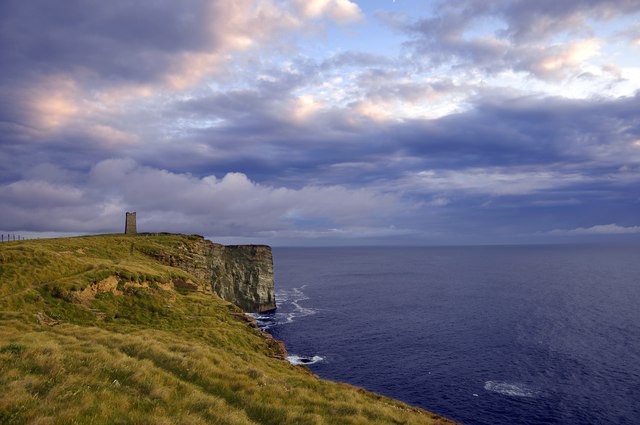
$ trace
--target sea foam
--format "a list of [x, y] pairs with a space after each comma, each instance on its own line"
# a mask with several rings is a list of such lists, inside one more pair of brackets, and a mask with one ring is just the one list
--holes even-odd
[[484, 389], [488, 391], [493, 392], [504, 395], [515, 397], [536, 397], [536, 392], [530, 388], [523, 384], [519, 383], [514, 383], [494, 381], [485, 381]]
[[309, 365], [317, 363], [323, 360], [324, 360], [324, 358], [316, 355], [312, 357], [304, 356], [293, 355], [289, 355], [288, 357], [287, 355], [287, 361], [293, 365]]

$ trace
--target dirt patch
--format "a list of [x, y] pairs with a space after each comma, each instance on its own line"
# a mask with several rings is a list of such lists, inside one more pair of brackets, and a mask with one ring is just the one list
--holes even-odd
[[99, 282], [90, 285], [80, 291], [76, 291], [74, 295], [77, 300], [82, 303], [86, 303], [94, 299], [98, 294], [110, 292], [116, 295], [122, 295], [122, 292], [118, 288], [118, 279], [114, 276], [110, 276], [105, 279]]
[[[97, 295], [104, 293], [111, 293], [117, 296], [123, 295], [126, 288], [143, 288], [148, 289], [152, 288], [164, 290], [169, 297], [169, 301], [174, 302], [176, 297], [175, 287], [181, 287], [173, 282], [157, 282], [151, 283], [146, 281], [138, 282], [123, 282], [118, 289], [119, 279], [115, 276], [110, 276], [105, 279], [97, 283], [91, 284], [82, 290], [72, 292], [73, 296], [78, 303], [89, 306], [89, 302], [96, 298]], [[192, 283], [189, 279], [188, 284]]]

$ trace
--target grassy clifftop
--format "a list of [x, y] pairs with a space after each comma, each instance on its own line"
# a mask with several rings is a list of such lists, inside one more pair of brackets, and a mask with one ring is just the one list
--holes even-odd
[[14, 242], [0, 244], [0, 408], [0, 424], [85, 424], [426, 424], [451, 422], [430, 413], [352, 386], [320, 380], [304, 368], [293, 366], [283, 360], [280, 346], [239, 317], [240, 310], [213, 294], [208, 283], [179, 269], [158, 263], [148, 253], [168, 252], [189, 241], [190, 237], [178, 235], [146, 236], [104, 236]]

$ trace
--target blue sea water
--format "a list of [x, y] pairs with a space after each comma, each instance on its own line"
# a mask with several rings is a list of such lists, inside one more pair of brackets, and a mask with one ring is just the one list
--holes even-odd
[[556, 246], [531, 246], [407, 248], [275, 248], [274, 263], [278, 311], [258, 317], [260, 324], [277, 338], [285, 341], [293, 363], [304, 363], [321, 377], [358, 385], [469, 424], [640, 424], [640, 245], [560, 245]]

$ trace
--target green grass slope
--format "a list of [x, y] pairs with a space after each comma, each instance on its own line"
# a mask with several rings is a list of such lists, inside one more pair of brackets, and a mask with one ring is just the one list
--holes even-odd
[[174, 249], [190, 237], [181, 235], [139, 236], [104, 235], [100, 236], [0, 243], [0, 420], [2, 424], [374, 424], [444, 424], [452, 422], [430, 413], [349, 385], [320, 380], [304, 368], [291, 365], [282, 358], [278, 344], [240, 318], [238, 309], [214, 295], [196, 290], [207, 285], [184, 272], [158, 263], [143, 253]]

